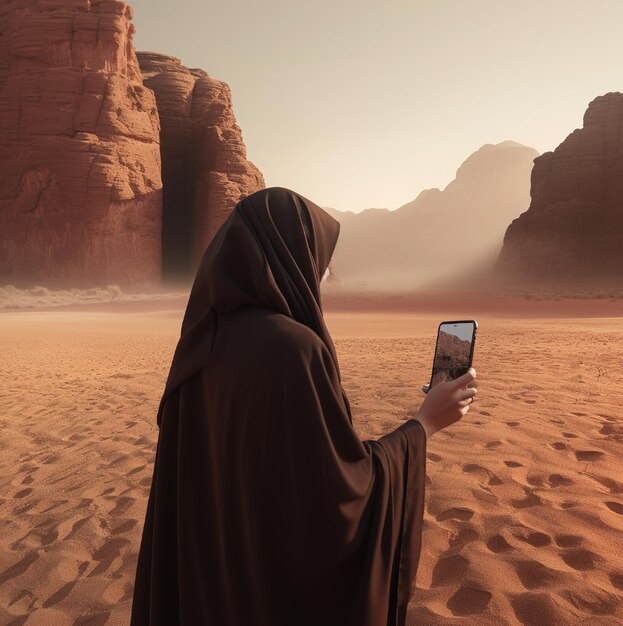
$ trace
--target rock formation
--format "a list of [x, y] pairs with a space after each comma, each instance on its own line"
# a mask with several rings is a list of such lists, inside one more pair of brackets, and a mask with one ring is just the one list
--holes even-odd
[[535, 285], [576, 286], [586, 288], [623, 283], [623, 94], [614, 92], [596, 98], [590, 103], [583, 119], [583, 128], [574, 130], [553, 152], [546, 152], [535, 160], [531, 180], [531, 202], [528, 209], [511, 222], [506, 231], [495, 270], [500, 282]]
[[501, 247], [504, 233], [508, 225], [528, 204], [530, 172], [538, 151], [512, 141], [505, 141], [495, 145], [486, 144], [467, 158], [457, 171], [456, 178], [443, 189], [426, 189], [411, 202], [395, 210], [369, 209], [356, 214], [328, 209], [343, 225], [333, 258], [335, 269], [341, 288], [348, 291], [407, 291], [424, 287], [431, 288], [464, 270], [483, 263], [493, 265]]
[[471, 349], [471, 341], [461, 339], [457, 335], [440, 330], [436, 349], [436, 353], [431, 380], [433, 386], [441, 382], [456, 379], [467, 371]]
[[161, 126], [162, 175], [164, 186], [163, 233], [163, 278], [168, 279], [185, 279], [193, 276], [205, 249], [236, 203], [243, 197], [266, 186], [262, 174], [246, 157], [246, 149], [233, 112], [231, 90], [226, 83], [211, 77], [204, 70], [187, 68], [175, 57], [149, 52], [137, 52], [145, 84], [155, 92]]
[[131, 7], [117, 0], [2, 0], [0, 12], [0, 282], [15, 284], [44, 284], [48, 286], [88, 286], [113, 282], [123, 286], [146, 286], [158, 283], [161, 270], [162, 189], [159, 142], [159, 120], [153, 92], [144, 86], [132, 42], [134, 32]]
[[437, 347], [437, 353], [434, 365], [441, 368], [467, 368], [471, 349], [471, 341], [462, 339], [456, 335], [440, 329]]

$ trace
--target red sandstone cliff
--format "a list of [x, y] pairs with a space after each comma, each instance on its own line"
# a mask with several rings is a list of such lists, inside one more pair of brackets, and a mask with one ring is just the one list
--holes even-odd
[[503, 246], [496, 263], [496, 275], [501, 284], [516, 282], [520, 284], [575, 286], [585, 288], [622, 285], [623, 279], [623, 94], [615, 92], [594, 98], [584, 115], [583, 128], [574, 130], [553, 152], [548, 152], [535, 159], [531, 179], [531, 202], [529, 208], [511, 222], [506, 231]]
[[439, 335], [437, 349], [437, 356], [435, 366], [440, 367], [454, 368], [467, 367], [471, 348], [471, 342], [460, 338], [456, 335], [440, 330]]
[[440, 330], [436, 350], [436, 354], [431, 381], [433, 385], [450, 380], [455, 379], [466, 372], [469, 361], [469, 357], [471, 350], [471, 342], [468, 340], [464, 340], [453, 334]]
[[205, 249], [220, 226], [241, 198], [265, 187], [264, 178], [256, 166], [247, 159], [241, 131], [234, 116], [231, 91], [226, 83], [211, 77], [203, 70], [186, 68], [176, 57], [150, 52], [137, 52], [145, 84], [155, 92], [161, 125], [162, 172], [164, 187], [163, 242], [164, 278], [176, 279], [192, 278]]
[[132, 41], [134, 31], [131, 8], [118, 0], [2, 0], [0, 14], [0, 282], [20, 285], [34, 282], [51, 286], [88, 286], [113, 282], [123, 286], [153, 285], [159, 280], [161, 268], [162, 189], [159, 142], [159, 120], [153, 91], [144, 87]]

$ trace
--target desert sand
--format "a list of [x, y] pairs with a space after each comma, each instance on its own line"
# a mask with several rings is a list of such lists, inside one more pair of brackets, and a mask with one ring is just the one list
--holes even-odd
[[[414, 414], [425, 397], [420, 388], [429, 381], [437, 326], [442, 319], [477, 318], [479, 327], [474, 364], [477, 369], [478, 398], [461, 421], [428, 440], [426, 509], [422, 552], [408, 623], [421, 626], [523, 624], [527, 626], [623, 624], [623, 414], [623, 313], [620, 300], [576, 302], [498, 302], [412, 307], [381, 311], [358, 302], [359, 311], [348, 310], [344, 302], [325, 313], [339, 355], [344, 385], [351, 401], [356, 428], [362, 439], [378, 438]], [[151, 479], [158, 432], [155, 417], [184, 312], [184, 300], [139, 305], [127, 303], [0, 313], [1, 436], [0, 441], [0, 625], [107, 626], [128, 625], [135, 566]]]

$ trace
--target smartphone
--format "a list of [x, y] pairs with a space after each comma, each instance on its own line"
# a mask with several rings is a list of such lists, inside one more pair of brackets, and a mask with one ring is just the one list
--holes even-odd
[[451, 320], [441, 322], [438, 327], [431, 379], [427, 391], [441, 382], [455, 379], [466, 373], [472, 365], [475, 342], [478, 325], [475, 320]]

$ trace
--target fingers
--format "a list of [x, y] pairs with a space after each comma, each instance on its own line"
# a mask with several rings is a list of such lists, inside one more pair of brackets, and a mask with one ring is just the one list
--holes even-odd
[[471, 396], [465, 398], [458, 402], [459, 406], [461, 407], [465, 407], [469, 408], [476, 399], [476, 397], [475, 396]]
[[459, 389], [458, 394], [459, 399], [461, 400], [473, 398], [475, 399], [475, 395], [476, 396], [478, 391], [476, 387], [470, 387], [463, 389]]
[[463, 387], [465, 386], [476, 378], [476, 372], [475, 368], [471, 367], [467, 372], [453, 381], [453, 384], [458, 387]]
[[458, 404], [461, 407], [466, 407], [471, 406], [471, 405], [475, 399], [475, 397], [470, 397], [459, 401]]

